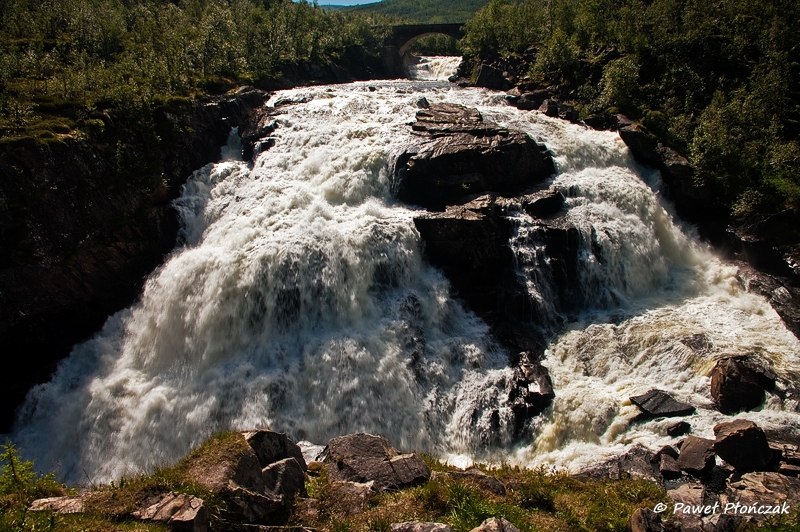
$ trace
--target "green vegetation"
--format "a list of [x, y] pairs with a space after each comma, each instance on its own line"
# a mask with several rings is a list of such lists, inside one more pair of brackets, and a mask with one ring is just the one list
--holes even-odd
[[[489, 517], [505, 517], [523, 532], [541, 531], [546, 532], [581, 530], [625, 530], [629, 517], [639, 507], [649, 507], [666, 500], [664, 491], [651, 482], [628, 479], [612, 482], [597, 482], [574, 479], [563, 473], [553, 473], [542, 469], [532, 470], [504, 467], [488, 472], [504, 482], [508, 490], [505, 496], [496, 495], [472, 479], [456, 479], [443, 474], [422, 485], [393, 492], [373, 495], [363, 511], [354, 511], [353, 500], [323, 474], [307, 483], [309, 494], [319, 501], [311, 508], [301, 503], [296, 504], [291, 523], [331, 531], [347, 531], [388, 530], [391, 523], [417, 520], [447, 523], [457, 532], [468, 532]], [[444, 471], [450, 469], [428, 459], [433, 470]]]
[[375, 14], [384, 15], [400, 22], [413, 23], [462, 23], [473, 17], [478, 10], [487, 4], [489, 0], [384, 0], [377, 3], [361, 5], [342, 9], [344, 11], [367, 14]]
[[40, 3], [28, 0], [0, 0], [0, 136], [29, 136], [52, 139], [77, 129], [91, 131], [102, 125], [86, 121], [96, 109], [116, 108], [123, 103], [140, 102], [225, 90], [235, 84], [251, 83], [278, 77], [286, 67], [306, 62], [329, 63], [342, 57], [348, 47], [359, 46], [376, 55], [387, 26], [374, 17], [355, 13], [325, 12], [313, 3], [276, 0], [108, 0], [46, 0]]
[[[787, 210], [800, 211], [800, 49], [796, 43], [800, 30], [800, 3], [777, 0], [623, 0], [535, 0], [515, 1], [493, 0], [467, 24], [467, 34], [461, 44], [468, 63], [475, 69], [483, 61], [530, 59], [530, 66], [518, 81], [530, 87], [554, 87], [577, 105], [583, 115], [606, 112], [623, 112], [639, 122], [689, 159], [696, 170], [696, 181], [712, 189], [720, 204], [735, 220], [759, 215], [764, 217]], [[797, 228], [784, 227], [783, 243], [797, 243], [800, 239]]]

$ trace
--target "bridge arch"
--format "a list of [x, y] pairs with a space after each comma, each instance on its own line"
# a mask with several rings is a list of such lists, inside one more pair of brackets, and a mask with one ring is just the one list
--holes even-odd
[[460, 39], [464, 37], [463, 23], [457, 23], [455, 24], [427, 24], [405, 25], [394, 26], [390, 35], [387, 40], [387, 44], [395, 47], [401, 57], [405, 56], [408, 51], [414, 42], [426, 36], [438, 34], [448, 35], [456, 39]]

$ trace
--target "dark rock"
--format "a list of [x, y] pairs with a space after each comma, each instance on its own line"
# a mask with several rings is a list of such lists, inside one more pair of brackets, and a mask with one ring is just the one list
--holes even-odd
[[417, 122], [411, 127], [422, 135], [418, 145], [410, 147], [398, 157], [395, 166], [392, 190], [399, 199], [405, 202], [438, 209], [463, 201], [467, 197], [484, 192], [511, 193], [542, 180], [555, 172], [551, 156], [524, 132], [506, 129], [485, 123], [477, 110], [451, 104], [436, 104], [417, 113]]
[[686, 403], [679, 402], [666, 392], [659, 390], [651, 390], [644, 394], [639, 396], [630, 397], [631, 402], [637, 406], [646, 414], [657, 417], [666, 416], [666, 417], [687, 415], [691, 414], [695, 411], [695, 407]]
[[565, 200], [564, 196], [559, 191], [553, 190], [548, 190], [525, 196], [522, 200], [522, 206], [526, 213], [535, 218], [544, 218], [552, 216], [558, 213], [562, 210]]
[[274, 432], [266, 430], [244, 432], [243, 436], [255, 453], [262, 469], [275, 462], [289, 458], [294, 458], [304, 472], [306, 468], [306, 463], [301, 448], [284, 434]]
[[682, 475], [681, 470], [676, 459], [666, 454], [662, 454], [660, 457], [659, 471], [664, 479], [671, 479], [678, 478]]
[[266, 489], [284, 497], [287, 501], [294, 498], [298, 495], [305, 497], [307, 496], [305, 485], [305, 475], [303, 469], [295, 458], [287, 458], [271, 464], [262, 470], [262, 476]]
[[519, 532], [518, 528], [504, 518], [489, 518], [483, 522], [480, 526], [474, 528], [469, 532]]
[[667, 428], [667, 434], [672, 437], [676, 437], [681, 436], [687, 434], [691, 431], [691, 425], [685, 421], [681, 421], [672, 425]]
[[539, 414], [551, 404], [555, 396], [551, 378], [546, 368], [540, 364], [523, 361], [515, 371], [514, 385], [509, 396], [509, 403], [514, 414], [517, 435], [522, 433], [526, 423]]
[[6, 356], [15, 361], [15, 371], [0, 374], [0, 432], [9, 432], [14, 412], [32, 385], [49, 380], [59, 360], [70, 353], [75, 345], [93, 336], [112, 314], [133, 303], [140, 294], [146, 277], [175, 246], [179, 230], [177, 213], [171, 204], [192, 171], [218, 159], [232, 127], [243, 124], [250, 112], [261, 106], [269, 95], [260, 91], [244, 90], [234, 94], [154, 107], [152, 126], [161, 139], [149, 144], [113, 111], [104, 111], [106, 126], [100, 137], [67, 137], [48, 144], [31, 138], [5, 141], [0, 146], [0, 212], [0, 343]]
[[587, 117], [583, 119], [584, 124], [593, 129], [602, 131], [609, 130], [616, 130], [618, 126], [618, 123], [615, 117], [605, 114], [600, 115], [595, 115]]
[[283, 510], [285, 503], [283, 497], [266, 492], [258, 493], [247, 489], [230, 482], [229, 486], [220, 492], [227, 505], [226, 518], [235, 522], [250, 523], [262, 523], [269, 522], [271, 518]]
[[709, 471], [714, 465], [715, 460], [714, 445], [715, 441], [693, 436], [689, 436], [680, 448], [680, 454], [678, 460], [678, 464], [681, 469], [695, 476], [699, 476]]
[[551, 99], [545, 99], [537, 110], [547, 116], [556, 118], [559, 117], [559, 102], [555, 100]]
[[720, 411], [727, 414], [733, 414], [745, 410], [751, 410], [762, 405], [765, 398], [765, 389], [771, 389], [775, 382], [775, 377], [769, 368], [762, 366], [753, 357], [732, 357], [718, 361], [711, 374], [711, 395]]
[[633, 514], [629, 520], [628, 525], [628, 532], [664, 532], [665, 529], [661, 523], [660, 515], [648, 508], [638, 508]]
[[538, 91], [522, 93], [517, 100], [512, 104], [520, 110], [539, 110], [542, 104], [549, 96], [549, 92], [545, 90], [540, 90]]
[[142, 503], [142, 508], [133, 512], [132, 517], [147, 522], [156, 522], [166, 524], [173, 530], [177, 532], [207, 532], [209, 525], [209, 512], [203, 500], [186, 494], [166, 493], [149, 497]]
[[566, 120], [574, 123], [579, 121], [579, 114], [572, 106], [561, 104], [559, 104], [558, 117], [564, 120]]
[[500, 480], [481, 471], [476, 469], [471, 469], [466, 471], [456, 471], [439, 473], [433, 472], [431, 479], [446, 477], [458, 480], [464, 480], [472, 482], [481, 488], [494, 494], [500, 496], [506, 496], [506, 487]]
[[430, 102], [425, 97], [421, 97], [415, 104], [418, 108], [423, 109], [429, 109], [430, 107]]
[[411, 522], [393, 523], [390, 528], [391, 532], [453, 532], [453, 529], [448, 525], [440, 523], [429, 522], [409, 521]]
[[635, 123], [630, 119], [622, 115], [617, 115], [618, 132], [623, 141], [628, 147], [637, 160], [655, 168], [659, 165], [660, 159], [656, 153], [657, 141], [655, 137], [651, 134], [642, 126]]
[[664, 455], [668, 456], [674, 459], [678, 458], [679, 454], [678, 450], [674, 447], [670, 445], [663, 446], [663, 447], [653, 455], [652, 461], [660, 461], [660, 456]]
[[763, 431], [752, 421], [738, 419], [733, 421], [719, 424], [714, 427], [714, 432], [716, 439], [714, 446], [715, 453], [737, 470], [741, 471], [764, 470], [770, 462], [773, 454]]
[[796, 477], [800, 476], [800, 466], [786, 463], [782, 461], [779, 465], [778, 472], [779, 473], [787, 476]]
[[[747, 291], [758, 294], [766, 298], [781, 318], [786, 326], [796, 337], [800, 338], [800, 288], [784, 277], [761, 272], [746, 264], [740, 264], [737, 277]], [[764, 264], [758, 265], [758, 258], [768, 257], [769, 253], [757, 252], [751, 256], [747, 256], [748, 262], [767, 269], [770, 265]]]
[[488, 64], [482, 64], [479, 68], [478, 74], [474, 86], [487, 88], [495, 90], [505, 91], [511, 87], [511, 83], [505, 77], [502, 71]]
[[373, 489], [380, 491], [395, 489], [426, 481], [431, 477], [430, 470], [420, 458], [413, 454], [402, 455], [383, 437], [361, 433], [341, 437], [330, 440], [325, 461], [329, 464], [329, 473], [332, 480], [362, 483], [374, 482]]

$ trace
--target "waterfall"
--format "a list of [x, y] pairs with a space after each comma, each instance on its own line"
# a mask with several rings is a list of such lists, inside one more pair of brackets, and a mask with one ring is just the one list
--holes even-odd
[[[697, 435], [708, 436], [713, 424], [727, 417], [709, 408], [708, 373], [717, 354], [755, 352], [772, 362], [779, 377], [797, 377], [799, 344], [764, 300], [741, 290], [733, 269], [715, 258], [688, 229], [676, 222], [657, 194], [658, 175], [638, 167], [617, 135], [510, 108], [500, 94], [422, 81], [374, 82], [287, 90], [272, 98], [308, 102], [281, 107], [275, 145], [250, 165], [234, 156], [196, 171], [175, 203], [181, 218], [181, 244], [150, 277], [138, 302], [110, 318], [102, 330], [62, 362], [51, 382], [33, 388], [21, 410], [13, 438], [42, 469], [56, 468], [69, 482], [99, 482], [147, 470], [177, 459], [215, 431], [269, 426], [294, 438], [326, 443], [328, 438], [359, 430], [382, 434], [401, 449], [426, 451], [450, 460], [505, 460], [524, 465], [545, 463], [574, 468], [638, 442], [653, 446], [665, 441], [665, 420], [631, 423], [636, 411], [627, 398], [658, 386], [700, 407], [691, 420]], [[553, 376], [557, 398], [518, 447], [511, 446], [508, 354], [492, 340], [487, 326], [453, 297], [444, 275], [426, 263], [411, 209], [390, 196], [388, 160], [412, 140], [410, 127], [419, 98], [478, 107], [488, 120], [527, 131], [555, 152], [558, 172], [551, 184], [567, 197], [567, 217], [580, 233], [580, 267], [575, 308], [546, 310], [566, 325], [550, 342], [544, 362]], [[521, 210], [512, 212], [518, 227], [511, 243], [532, 295], [546, 308], [553, 287], [545, 272], [548, 258], [537, 241], [537, 223]], [[798, 407], [773, 397], [763, 411], [747, 415], [760, 424], [800, 433]], [[683, 340], [701, 334], [709, 348], [693, 349]]]
[[409, 66], [409, 78], [414, 80], [433, 81], [446, 81], [455, 74], [458, 67], [462, 60], [461, 56], [419, 56], [416, 63]]

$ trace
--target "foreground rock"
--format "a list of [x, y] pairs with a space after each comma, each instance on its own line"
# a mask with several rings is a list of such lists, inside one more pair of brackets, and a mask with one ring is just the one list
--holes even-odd
[[395, 523], [391, 525], [391, 532], [453, 532], [453, 529], [448, 525], [442, 523], [430, 522], [409, 521], [411, 522]]
[[305, 463], [300, 448], [283, 434], [265, 430], [236, 434], [218, 444], [199, 449], [189, 455], [185, 461], [185, 474], [186, 478], [221, 496], [228, 504], [229, 514], [224, 516], [231, 521], [245, 523], [270, 523], [279, 515], [289, 501], [298, 495], [305, 495]]
[[651, 390], [644, 394], [639, 396], [630, 397], [631, 402], [638, 406], [645, 414], [657, 417], [665, 416], [666, 417], [688, 415], [694, 412], [696, 408], [691, 405], [676, 400], [666, 392], [659, 390]]
[[157, 522], [165, 524], [177, 532], [207, 532], [209, 525], [209, 511], [202, 500], [186, 494], [167, 493], [146, 499], [143, 504], [144, 508], [133, 512], [133, 517], [143, 521]]
[[433, 104], [417, 113], [417, 121], [412, 128], [418, 135], [418, 144], [409, 147], [397, 158], [392, 186], [394, 194], [404, 202], [437, 209], [463, 201], [467, 197], [484, 192], [515, 193], [548, 177], [555, 171], [552, 159], [543, 145], [539, 145], [524, 132], [506, 129], [486, 122], [477, 110], [453, 104]]
[[470, 532], [520, 532], [518, 528], [504, 518], [489, 518], [479, 526], [475, 528]]
[[718, 361], [711, 374], [711, 395], [721, 413], [730, 414], [752, 410], [761, 406], [765, 399], [765, 390], [774, 388], [776, 375], [765, 365], [761, 363], [753, 357], [731, 357]]
[[738, 419], [731, 422], [718, 424], [714, 428], [715, 437], [714, 450], [716, 454], [737, 470], [742, 471], [765, 470], [771, 461], [773, 455], [764, 432], [752, 421]]
[[331, 439], [327, 448], [325, 461], [328, 465], [330, 478], [334, 481], [364, 483], [372, 482], [374, 491], [393, 490], [427, 481], [431, 478], [431, 473], [424, 461], [414, 454], [402, 454], [384, 437], [361, 433]]
[[707, 439], [693, 436], [689, 436], [681, 446], [680, 453], [677, 462], [680, 469], [692, 475], [699, 476], [710, 471], [715, 462], [714, 441]]

